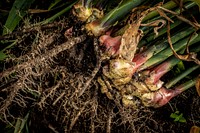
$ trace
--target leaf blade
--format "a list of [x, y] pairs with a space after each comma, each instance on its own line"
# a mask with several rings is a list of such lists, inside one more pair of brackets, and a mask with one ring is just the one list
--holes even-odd
[[6, 34], [13, 31], [19, 23], [23, 17], [27, 14], [27, 11], [31, 5], [35, 0], [15, 0], [15, 2], [14, 2], [12, 7], [9, 13], [9, 15], [4, 26], [3, 33], [4, 36]]
[[7, 56], [4, 52], [3, 54], [3, 51], [0, 51], [0, 61], [5, 60], [3, 59], [7, 58]]

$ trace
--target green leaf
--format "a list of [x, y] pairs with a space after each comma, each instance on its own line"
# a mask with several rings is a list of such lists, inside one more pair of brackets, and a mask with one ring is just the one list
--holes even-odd
[[187, 120], [183, 117], [182, 116], [179, 120], [179, 122], [185, 123], [186, 121]]
[[174, 112], [177, 114], [179, 114], [179, 111]]
[[24, 119], [19, 119], [19, 117], [15, 125], [15, 129], [14, 133], [22, 133], [22, 130], [26, 129], [25, 128], [25, 126], [29, 117], [29, 111], [26, 116], [25, 115]]
[[175, 113], [171, 113], [170, 118], [173, 118], [175, 122], [180, 122], [185, 123], [186, 121], [187, 120], [183, 117], [183, 113], [179, 114], [181, 112], [177, 111]]
[[185, 70], [185, 67], [182, 61], [177, 64], [178, 68], [182, 71]]
[[29, 133], [29, 129], [28, 124], [27, 122], [26, 125], [25, 130], [26, 128], [25, 132], [28, 133]]
[[48, 9], [49, 10], [50, 10], [60, 2], [62, 0], [53, 0], [55, 1], [51, 3]]
[[3, 32], [3, 36], [4, 35], [8, 33], [13, 31], [19, 23], [23, 17], [27, 14], [27, 11], [32, 3], [35, 1], [33, 0], [15, 0], [15, 1], [9, 13], [9, 15], [4, 26]]
[[15, 128], [14, 133], [19, 133], [21, 124], [22, 122], [23, 121], [18, 118], [16, 124], [15, 123]]
[[178, 122], [179, 120], [178, 116], [177, 118], [174, 119], [175, 122]]
[[3, 54], [3, 51], [0, 51], [0, 61], [5, 60], [3, 59], [7, 58], [7, 56], [4, 52]]
[[170, 118], [177, 118], [179, 116], [175, 113], [172, 113], [170, 116]]
[[53, 21], [60, 16], [66, 12], [70, 10], [77, 1], [77, 0], [75, 2], [71, 4], [67, 7], [54, 15], [51, 17], [45, 20], [38, 23], [36, 24], [39, 25], [41, 24], [42, 25], [49, 23]]
[[185, 67], [182, 61], [180, 61], [177, 65], [177, 66], [174, 72], [174, 75], [178, 75], [179, 74], [186, 69], [185, 68]]

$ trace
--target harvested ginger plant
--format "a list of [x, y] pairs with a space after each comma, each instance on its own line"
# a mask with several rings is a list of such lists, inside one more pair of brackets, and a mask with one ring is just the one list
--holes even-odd
[[3, 132], [78, 132], [132, 132], [136, 133], [147, 132], [186, 132], [199, 130], [200, 122], [199, 76], [199, 67], [200, 35], [199, 12], [192, 12], [189, 16], [188, 13], [192, 10], [198, 9], [197, 3], [188, 1], [170, 1], [162, 3], [150, 2], [127, 0], [123, 0], [115, 7], [111, 6], [117, 4], [104, 0], [99, 1], [85, 0], [81, 0], [76, 3], [71, 3], [67, 16], [72, 16], [49, 23], [40, 23], [26, 27], [25, 25], [8, 34], [0, 36], [1, 43], [9, 46], [2, 48], [2, 53], [8, 56], [1, 60], [0, 75], [0, 127]]

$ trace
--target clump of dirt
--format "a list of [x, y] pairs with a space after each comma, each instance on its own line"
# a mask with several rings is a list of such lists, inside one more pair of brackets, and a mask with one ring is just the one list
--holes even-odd
[[[101, 65], [100, 52], [97, 38], [89, 36], [84, 31], [80, 30], [82, 25], [79, 21], [65, 19], [58, 22], [46, 25], [33, 27], [26, 29], [21, 29], [7, 37], [16, 39], [16, 45], [6, 52], [11, 56], [5, 62], [1, 62], [2, 67], [0, 73], [0, 115], [2, 128], [5, 124], [9, 124], [15, 128], [13, 124], [19, 119], [23, 119], [28, 115], [27, 125], [30, 132], [106, 132], [182, 132], [188, 131], [192, 125], [200, 125], [199, 119], [199, 99], [194, 90], [188, 91], [173, 100], [167, 105], [159, 109], [152, 109], [141, 106], [135, 109], [123, 107], [121, 101], [117, 98], [113, 100], [108, 99], [105, 95], [100, 92], [99, 85], [96, 78], [101, 74]], [[170, 113], [176, 110], [182, 111], [188, 121], [185, 123], [174, 122], [170, 117]], [[6, 127], [3, 131], [6, 132]]]

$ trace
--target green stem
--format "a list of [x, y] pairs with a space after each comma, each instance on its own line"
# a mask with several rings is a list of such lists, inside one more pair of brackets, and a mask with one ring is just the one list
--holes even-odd
[[[176, 65], [181, 61], [181, 60], [177, 58], [174, 56], [171, 57], [159, 65], [154, 68], [153, 69], [150, 73], [151, 74], [147, 77], [146, 81], [149, 83], [153, 83], [154, 84], [158, 82], [162, 76], [163, 76], [168, 72]], [[174, 83], [173, 85], [183, 78], [185, 76], [188, 76], [183, 74], [184, 76], [182, 78], [179, 78], [177, 77], [172, 80], [173, 84]], [[195, 52], [199, 52], [200, 50], [200, 45], [197, 45], [195, 49], [191, 49], [190, 51]], [[188, 74], [197, 69], [199, 67], [195, 68], [197, 67], [192, 67], [192, 70], [186, 70], [190, 72]], [[186, 49], [182, 49], [180, 52], [180, 54], [183, 54], [185, 50]], [[170, 86], [168, 87], [166, 88], [168, 88], [172, 87]], [[175, 79], [178, 78], [177, 80]]]
[[173, 68], [176, 64], [180, 62], [180, 60], [174, 56], [173, 56], [166, 61], [156, 67], [151, 71], [150, 75], [151, 76], [146, 79], [146, 80], [148, 83], [152, 83], [155, 84], [158, 80], [159, 82], [160, 78]]
[[[156, 11], [153, 11], [149, 13], [143, 20], [143, 22], [144, 22], [153, 18], [158, 15], [160, 14]], [[171, 9], [177, 6], [177, 4], [175, 2], [171, 1], [170, 1], [166, 3], [161, 7], [163, 7], [167, 9]], [[183, 2], [186, 2], [188, 0], [183, 0]]]
[[145, 0], [125, 0], [123, 1], [115, 8], [106, 15], [101, 20], [100, 26], [103, 27], [107, 27], [114, 24], [115, 23], [125, 15], [129, 13], [132, 9], [142, 3]]
[[104, 33], [104, 32], [118, 21], [128, 14], [132, 9], [142, 3], [145, 0], [123, 0], [117, 7], [112, 10], [102, 18], [94, 21], [88, 24], [86, 27], [87, 30], [92, 32], [95, 36], [98, 36]]
[[[173, 53], [170, 47], [166, 48], [168, 49], [165, 49], [157, 54], [151, 58], [140, 67], [139, 70], [143, 70], [149, 67], [157, 64], [163, 61], [172, 55]], [[173, 46], [175, 51], [178, 51], [185, 47], [187, 45], [189, 37], [187, 37], [183, 39], [174, 44], [174, 46]], [[196, 41], [200, 40], [200, 34], [198, 37], [198, 34], [196, 34], [192, 36], [190, 40], [191, 41], [190, 44], [191, 45], [195, 43]]]
[[185, 91], [190, 88], [194, 86], [196, 82], [196, 78], [192, 79], [182, 84], [175, 88], [175, 90], [180, 90], [181, 92]]
[[[184, 4], [184, 6], [186, 9], [190, 9], [192, 7], [196, 5], [195, 2], [191, 2]], [[162, 19], [162, 16], [159, 16], [155, 17], [151, 18], [153, 19], [151, 19], [147, 21], [150, 22], [154, 21], [158, 19]], [[180, 7], [177, 7], [177, 9], [175, 9], [175, 12], [178, 14], [180, 14]], [[176, 17], [175, 16], [171, 14], [167, 14], [168, 17], [172, 19], [172, 18]], [[166, 6], [164, 5], [168, 5], [168, 3], [165, 4], [161, 7], [165, 7], [163, 8], [167, 7], [172, 8], [174, 7]], [[184, 9], [181, 11], [186, 11]], [[167, 9], [169, 8], [167, 8], [165, 8]], [[145, 17], [144, 19], [146, 19]], [[169, 1], [169, 3], [170, 3], [170, 2]], [[149, 12], [149, 14], [150, 14], [150, 13]], [[147, 16], [148, 18], [148, 15]]]
[[[144, 45], [149, 43], [155, 39], [161, 36], [166, 33], [167, 29], [167, 27], [163, 27], [165, 28], [162, 28], [159, 32], [157, 36], [155, 36], [155, 33], [151, 33], [144, 37], [143, 38], [139, 43], [138, 46], [139, 47], [145, 46]], [[177, 21], [176, 20], [174, 24], [173, 22], [170, 26], [171, 31], [173, 29], [182, 23], [182, 21], [178, 20]]]
[[170, 88], [174, 85], [179, 81], [185, 77], [192, 72], [200, 67], [199, 65], [194, 65], [196, 66], [191, 67], [176, 77], [172, 79], [167, 83], [166, 84], [165, 86], [166, 88]]
[[[156, 34], [151, 32], [150, 34], [147, 33], [153, 30], [149, 30], [152, 29], [153, 29], [153, 27], [151, 28], [150, 29], [147, 27], [143, 27], [141, 29], [144, 31], [144, 35], [148, 34], [146, 35], [148, 36], [142, 37], [146, 39], [142, 39], [139, 43], [138, 47], [141, 47], [155, 39], [159, 37], [167, 32], [167, 27], [165, 27], [159, 30], [159, 32], [157, 36], [154, 35]], [[175, 22], [170, 25], [171, 30], [178, 26], [178, 25], [182, 23], [182, 21], [178, 20], [175, 21]], [[188, 9], [196, 5], [194, 2], [190, 2], [188, 3], [187, 3], [184, 5], [186, 9]], [[154, 18], [149, 21], [150, 22], [157, 20], [162, 19], [162, 16], [157, 16], [159, 17]], [[179, 14], [180, 12], [180, 8], [178, 7], [179, 8], [174, 11]], [[176, 16], [174, 16], [170, 14], [169, 16], [171, 19], [175, 17]]]
[[[169, 45], [167, 40], [164, 40], [158, 44], [153, 45], [150, 47], [145, 51], [144, 52], [137, 55], [136, 55], [132, 61], [133, 62], [136, 64], [134, 70], [135, 68], [135, 71], [142, 65], [149, 59], [153, 56], [157, 56], [155, 55], [157, 54], [168, 47]], [[177, 42], [187, 36], [193, 32], [194, 32], [194, 30], [191, 26], [190, 28], [187, 27], [183, 29], [176, 34], [171, 37], [171, 40], [173, 44]]]
[[[194, 2], [190, 2], [188, 3], [187, 3], [183, 6], [187, 9], [191, 9], [190, 8], [196, 5], [196, 3]], [[180, 7], [174, 11], [177, 12], [179, 15], [181, 10], [180, 9], [180, 8]], [[175, 17], [174, 15], [173, 17]], [[184, 12], [184, 9], [183, 10]]]
[[[167, 32], [167, 28], [165, 27], [159, 30], [159, 34], [156, 36], [155, 37], [155, 33], [152, 33], [148, 34], [151, 30], [152, 32], [153, 27], [144, 26], [146, 27], [142, 27], [139, 29], [143, 30], [143, 34], [144, 36], [147, 35], [147, 37], [142, 37], [146, 39], [144, 39], [140, 41], [138, 46], [139, 48], [146, 44], [150, 42], [154, 39], [157, 38], [162, 35], [166, 33]], [[128, 27], [128, 25], [125, 26], [113, 34], [113, 36], [118, 36], [123, 34], [124, 32]], [[194, 2], [189, 2], [184, 5], [186, 9], [188, 9], [196, 5]], [[177, 26], [181, 23], [183, 22], [179, 20], [176, 20], [174, 24], [173, 22], [171, 25], [171, 29], [175, 28]], [[170, 2], [167, 3], [162, 6], [168, 8], [170, 8], [168, 9], [173, 8], [173, 6], [176, 6], [171, 3], [174, 3], [170, 1]], [[148, 22], [151, 22], [156, 20], [163, 19], [163, 17], [162, 16], [159, 16], [155, 17], [151, 18], [153, 19], [148, 20]], [[175, 12], [180, 13], [180, 8], [178, 7], [179, 8], [175, 10]], [[155, 11], [153, 11], [149, 13], [150, 15], [155, 13]], [[174, 16], [170, 14], [169, 13], [170, 18], [176, 17]], [[170, 5], [174, 5], [171, 7]], [[146, 18], [147, 17], [143, 18], [146, 19]], [[147, 16], [148, 18], [148, 15]]]
[[36, 24], [37, 25], [42, 25], [52, 22], [57, 18], [63, 14], [71, 9], [73, 5], [78, 1], [76, 0], [75, 2], [68, 6], [68, 7], [57, 13], [51, 17], [43, 21]]

